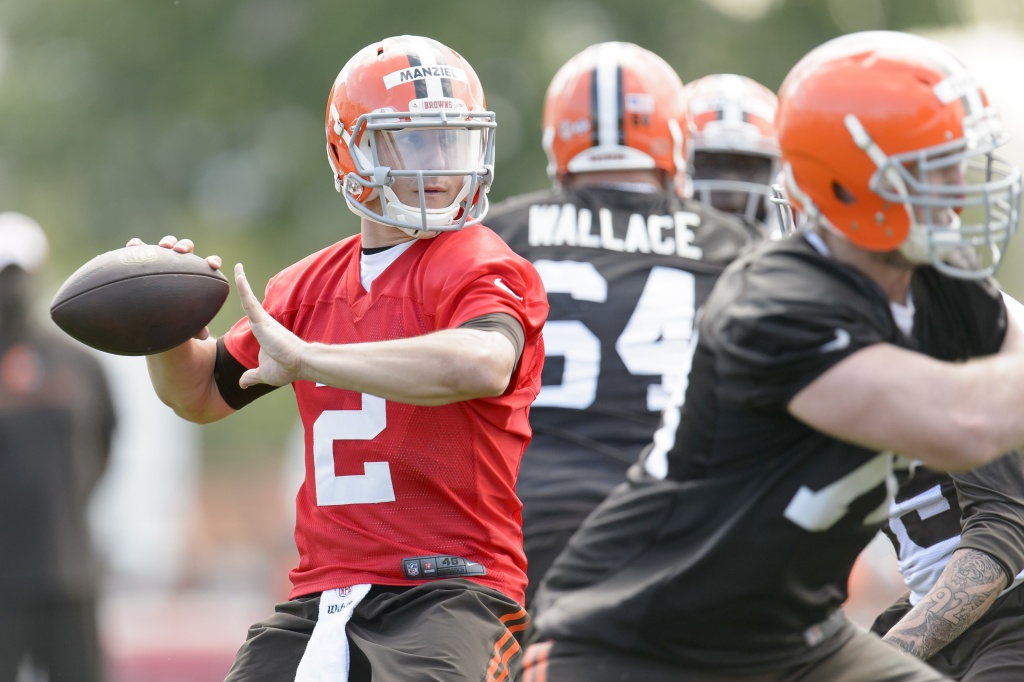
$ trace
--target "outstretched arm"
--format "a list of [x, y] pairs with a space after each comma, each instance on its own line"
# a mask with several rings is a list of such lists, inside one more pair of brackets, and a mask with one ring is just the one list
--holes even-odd
[[516, 351], [512, 341], [500, 332], [469, 328], [448, 329], [421, 336], [386, 341], [337, 345], [305, 342], [285, 328], [263, 309], [246, 280], [242, 266], [235, 266], [235, 280], [241, 303], [260, 346], [259, 367], [246, 371], [239, 383], [244, 388], [259, 383], [280, 386], [295, 381], [304, 380], [374, 395], [398, 402], [427, 406], [501, 395], [507, 387], [516, 363]]
[[954, 552], [951, 559], [932, 588], [882, 639], [922, 660], [927, 660], [964, 632], [990, 608], [1007, 584], [1008, 578], [1001, 565], [984, 552], [974, 549], [959, 549]]
[[790, 414], [820, 432], [879, 452], [890, 451], [921, 461], [937, 470], [964, 471], [981, 466], [1024, 444], [1024, 423], [1019, 406], [1024, 405], [1024, 382], [1014, 378], [1024, 376], [1024, 346], [962, 363], [945, 362], [883, 342], [863, 348], [835, 364], [800, 391], [789, 403]]

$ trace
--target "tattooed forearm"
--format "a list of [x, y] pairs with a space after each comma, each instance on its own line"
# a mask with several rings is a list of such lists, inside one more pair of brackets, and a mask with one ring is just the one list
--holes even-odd
[[884, 640], [891, 644], [916, 657], [921, 658], [914, 641], [909, 640], [894, 634], [892, 631], [885, 636]]
[[988, 610], [1008, 582], [1002, 567], [985, 553], [975, 550], [957, 550], [929, 593], [885, 635], [884, 640], [925, 661], [962, 633]]

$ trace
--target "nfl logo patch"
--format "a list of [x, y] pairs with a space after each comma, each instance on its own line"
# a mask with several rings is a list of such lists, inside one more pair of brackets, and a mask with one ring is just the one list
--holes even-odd
[[408, 562], [407, 565], [407, 574], [412, 577], [419, 576], [419, 566], [418, 562]]

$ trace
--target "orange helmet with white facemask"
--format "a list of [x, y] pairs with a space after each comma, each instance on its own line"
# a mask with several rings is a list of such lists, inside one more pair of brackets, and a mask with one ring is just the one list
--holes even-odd
[[[354, 55], [339, 73], [330, 93], [326, 115], [327, 152], [337, 187], [354, 213], [384, 224], [398, 227], [419, 238], [479, 223], [487, 210], [487, 193], [493, 178], [495, 115], [486, 109], [483, 89], [473, 67], [455, 51], [432, 39], [414, 36], [397, 36], [371, 44]], [[449, 206], [429, 208], [423, 179], [442, 176], [463, 177], [461, 190]], [[396, 180], [409, 177], [416, 182], [418, 205], [403, 203], [392, 187]]]
[[674, 70], [659, 56], [632, 43], [607, 42], [590, 46], [572, 58], [557, 71], [548, 88], [544, 105], [542, 143], [549, 160], [548, 173], [555, 182], [567, 174], [614, 170], [660, 169], [673, 181], [685, 169], [683, 84]]
[[957, 57], [933, 41], [905, 33], [876, 31], [846, 35], [828, 42], [807, 54], [789, 73], [780, 89], [777, 125], [787, 198], [806, 219], [839, 233], [855, 245], [873, 251], [899, 251], [913, 263], [930, 263], [947, 274], [964, 278], [984, 277], [994, 272], [1017, 225], [1021, 187], [1020, 171], [992, 154], [1008, 139], [999, 118], [973, 77]]
[[767, 231], [771, 230], [766, 223], [774, 223], [776, 212], [769, 201], [771, 184], [777, 180], [779, 151], [774, 122], [778, 99], [772, 91], [751, 78], [735, 74], [711, 74], [688, 83], [685, 88], [687, 111], [688, 188], [685, 193], [691, 193], [702, 202], [764, 224]]

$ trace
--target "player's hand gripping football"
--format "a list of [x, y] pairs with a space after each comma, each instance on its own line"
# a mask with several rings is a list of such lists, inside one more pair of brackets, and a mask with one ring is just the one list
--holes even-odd
[[[194, 242], [190, 239], [178, 239], [174, 236], [168, 235], [159, 240], [158, 245], [182, 253], [194, 253]], [[212, 255], [204, 258], [213, 269], [218, 270], [222, 267], [222, 259], [216, 255]], [[130, 239], [125, 245], [129, 247], [146, 245], [140, 238], [135, 237]], [[210, 337], [209, 327], [204, 327], [194, 337], [203, 340]]]
[[276, 386], [283, 386], [300, 378], [302, 352], [307, 344], [276, 321], [262, 306], [252, 291], [244, 273], [243, 267], [240, 263], [235, 265], [235, 280], [238, 293], [242, 306], [248, 318], [253, 333], [260, 345], [259, 367], [245, 371], [240, 380], [239, 385], [244, 388], [260, 383]]

